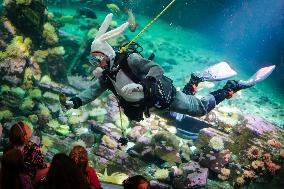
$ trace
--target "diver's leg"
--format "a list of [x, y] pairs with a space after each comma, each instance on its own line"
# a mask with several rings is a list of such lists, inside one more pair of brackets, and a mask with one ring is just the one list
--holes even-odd
[[196, 116], [196, 117], [205, 115], [206, 114], [215, 107], [216, 104], [214, 96], [210, 94], [200, 99], [192, 95], [188, 95], [178, 90], [174, 98], [173, 97], [173, 101], [170, 106], [169, 110], [175, 112], [182, 114], [185, 114], [191, 116]]
[[197, 91], [197, 87], [199, 83], [203, 81], [202, 78], [198, 77], [197, 75], [193, 73], [192, 75], [191, 73], [191, 77], [189, 82], [185, 85], [183, 89], [183, 93], [187, 94], [188, 95], [194, 95]]
[[248, 88], [254, 85], [245, 85], [241, 84], [241, 82], [234, 80], [229, 80], [223, 88], [216, 91], [212, 92], [206, 96], [205, 96], [200, 99], [192, 95], [188, 95], [183, 92], [179, 91], [177, 91], [177, 92], [170, 107], [170, 111], [173, 111], [178, 113], [185, 114], [191, 116], [202, 116], [206, 114], [216, 107], [215, 106], [224, 100], [232, 97], [234, 93], [242, 89]]
[[210, 93], [211, 94], [214, 96], [216, 103], [216, 105], [223, 101], [223, 100], [231, 98], [236, 92], [242, 89], [245, 89], [253, 86], [253, 84], [247, 85], [245, 85], [240, 82], [236, 80], [228, 80], [226, 84], [223, 88]]

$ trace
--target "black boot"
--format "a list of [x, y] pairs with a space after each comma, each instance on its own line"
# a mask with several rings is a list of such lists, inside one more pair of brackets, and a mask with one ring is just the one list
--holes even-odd
[[228, 80], [226, 84], [223, 88], [216, 91], [209, 93], [211, 94], [215, 97], [216, 105], [223, 101], [223, 100], [231, 98], [234, 94], [235, 93], [240, 90], [243, 89], [251, 87], [253, 85], [247, 85], [243, 84], [239, 81], [235, 80]]
[[192, 75], [191, 73], [191, 77], [190, 80], [184, 87], [182, 91], [184, 93], [188, 95], [194, 95], [197, 91], [197, 87], [199, 83], [203, 81], [202, 79], [197, 76], [193, 73]]

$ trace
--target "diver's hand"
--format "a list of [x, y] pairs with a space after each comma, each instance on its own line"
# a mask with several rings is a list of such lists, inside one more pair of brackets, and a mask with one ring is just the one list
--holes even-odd
[[103, 69], [101, 67], [97, 67], [93, 72], [94, 77], [97, 79], [101, 77], [102, 75]]
[[143, 90], [143, 86], [139, 84], [133, 83], [125, 85], [122, 89], [122, 92], [126, 94], [130, 94], [134, 92], [142, 92]]

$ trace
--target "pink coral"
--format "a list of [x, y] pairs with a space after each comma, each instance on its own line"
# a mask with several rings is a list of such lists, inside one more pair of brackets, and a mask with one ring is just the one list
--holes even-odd
[[280, 169], [281, 167], [281, 166], [276, 164], [271, 161], [271, 162], [266, 163], [267, 168], [272, 175], [274, 175], [276, 171]]

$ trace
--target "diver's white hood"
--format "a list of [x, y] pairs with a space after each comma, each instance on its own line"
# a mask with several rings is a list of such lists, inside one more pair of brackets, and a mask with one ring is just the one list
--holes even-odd
[[107, 40], [116, 36], [120, 34], [128, 27], [129, 23], [127, 22], [123, 24], [117, 28], [110, 31], [106, 32], [109, 27], [110, 23], [112, 20], [112, 18], [113, 14], [111, 13], [106, 16], [104, 21], [99, 29], [93, 42], [92, 43], [91, 48], [91, 52], [97, 51], [103, 53], [109, 57], [111, 61], [113, 61], [115, 57], [115, 52], [113, 49], [106, 41]]

